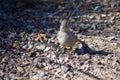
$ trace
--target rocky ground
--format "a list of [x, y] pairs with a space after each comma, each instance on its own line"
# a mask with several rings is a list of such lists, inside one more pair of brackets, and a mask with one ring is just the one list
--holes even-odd
[[[44, 1], [36, 2], [26, 2], [18, 1], [14, 2], [1, 1], [0, 4], [0, 80], [119, 80], [120, 78], [120, 1], [116, 0], [112, 2], [112, 0], [94, 1], [75, 0], [67, 1], [66, 2], [61, 0], [57, 2], [53, 0], [49, 1]], [[60, 21], [65, 18], [68, 18], [69, 24], [73, 33], [78, 37], [78, 41], [79, 40], [85, 41], [83, 43], [77, 42], [75, 46], [77, 50], [65, 50], [60, 47], [56, 42], [56, 35], [60, 25]]]

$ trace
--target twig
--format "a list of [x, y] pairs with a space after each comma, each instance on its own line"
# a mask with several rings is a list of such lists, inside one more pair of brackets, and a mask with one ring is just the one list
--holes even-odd
[[75, 13], [78, 9], [78, 8], [82, 6], [82, 4], [79, 4], [74, 10], [71, 14], [69, 18], [70, 19]]

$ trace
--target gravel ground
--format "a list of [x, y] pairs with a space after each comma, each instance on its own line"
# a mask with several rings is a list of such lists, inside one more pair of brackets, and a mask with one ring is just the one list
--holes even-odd
[[[106, 0], [102, 2], [97, 1], [93, 1], [74, 0], [70, 2], [66, 1], [60, 1], [54, 2], [45, 0], [47, 1], [39, 1], [41, 2], [34, 1], [30, 2], [14, 1], [1, 1], [0, 6], [0, 80], [119, 80], [120, 78], [120, 1], [116, 0], [112, 2], [112, 0]], [[57, 32], [59, 29], [60, 21], [65, 18], [69, 18], [69, 24], [73, 32], [78, 38], [78, 40], [82, 40], [84, 43], [77, 42], [74, 47], [77, 49], [73, 50], [66, 50], [62, 48], [57, 44], [56, 37]]]

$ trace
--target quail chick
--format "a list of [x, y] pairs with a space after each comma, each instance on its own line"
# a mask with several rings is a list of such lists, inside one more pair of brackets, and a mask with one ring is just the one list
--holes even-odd
[[61, 22], [60, 29], [61, 30], [59, 30], [57, 35], [58, 43], [65, 48], [69, 49], [73, 47], [77, 40], [77, 37], [72, 33], [67, 25], [67, 20], [65, 19]]

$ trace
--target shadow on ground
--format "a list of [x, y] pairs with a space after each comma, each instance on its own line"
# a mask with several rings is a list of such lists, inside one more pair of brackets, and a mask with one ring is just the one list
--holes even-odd
[[92, 54], [93, 55], [98, 54], [102, 56], [107, 56], [109, 54], [113, 54], [111, 52], [107, 52], [103, 50], [97, 50], [99, 51], [91, 49], [88, 44], [87, 44], [84, 42], [82, 42], [82, 48], [80, 49], [77, 48], [75, 51], [75, 53], [79, 54], [77, 55], [83, 54], [87, 54], [85, 53]]

